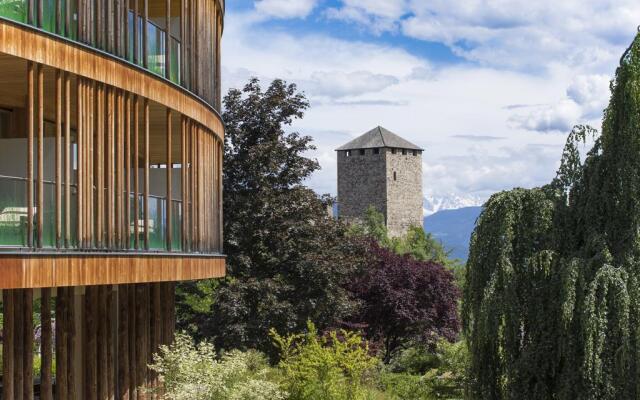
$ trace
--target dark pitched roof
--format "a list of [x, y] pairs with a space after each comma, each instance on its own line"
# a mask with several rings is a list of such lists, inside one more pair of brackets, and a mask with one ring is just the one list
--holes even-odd
[[412, 150], [418, 150], [422, 151], [423, 149], [382, 127], [378, 126], [335, 150], [339, 151], [372, 148], [381, 148], [385, 147], [390, 148], [396, 148]]

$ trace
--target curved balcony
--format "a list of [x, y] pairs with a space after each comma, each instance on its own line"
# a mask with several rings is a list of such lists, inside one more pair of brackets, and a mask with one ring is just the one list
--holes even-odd
[[220, 107], [220, 42], [223, 24], [224, 2], [220, 0], [121, 0], [98, 2], [83, 0], [0, 0], [0, 18], [27, 25], [60, 37], [90, 46], [145, 69], [164, 79], [185, 88], [218, 111]]

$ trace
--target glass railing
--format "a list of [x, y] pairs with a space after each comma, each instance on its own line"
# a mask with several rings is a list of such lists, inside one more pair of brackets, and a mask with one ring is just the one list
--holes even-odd
[[166, 38], [166, 32], [149, 21], [147, 24], [147, 67], [150, 71], [162, 76], [165, 76], [166, 60], [166, 46], [165, 42]]
[[[27, 182], [25, 178], [0, 176], [0, 247], [7, 247], [12, 248], [28, 246], [28, 225]], [[148, 218], [149, 234], [149, 250], [167, 250], [166, 234], [167, 230], [167, 198], [155, 196], [149, 196], [149, 214]], [[44, 186], [44, 198], [42, 248], [56, 248], [56, 215], [55, 182], [45, 181]], [[133, 216], [134, 206], [134, 196], [130, 195], [130, 203], [132, 219], [129, 224], [131, 236], [130, 249], [135, 248], [135, 237], [137, 233], [140, 248], [144, 248], [144, 197], [140, 194], [138, 202], [139, 217]], [[182, 251], [182, 200], [172, 200], [172, 251]], [[71, 208], [70, 223], [71, 227], [69, 248], [77, 248], [77, 191], [74, 184], [71, 188]], [[36, 243], [36, 233], [35, 228], [39, 210], [34, 206], [33, 215], [34, 237], [33, 243]], [[61, 239], [66, 237], [64, 222], [62, 226]], [[62, 206], [62, 221], [65, 221], [65, 210]], [[62, 198], [63, 205], [65, 201], [63, 189]]]

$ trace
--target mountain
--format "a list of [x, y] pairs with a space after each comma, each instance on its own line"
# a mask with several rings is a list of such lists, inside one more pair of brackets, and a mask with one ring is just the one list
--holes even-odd
[[476, 219], [480, 214], [482, 207], [478, 206], [453, 209], [440, 210], [424, 218], [424, 228], [426, 232], [430, 233], [437, 239], [441, 241], [446, 249], [451, 251], [451, 257], [466, 261], [468, 257], [470, 236], [475, 226]]
[[429, 216], [443, 210], [450, 210], [483, 205], [485, 199], [477, 196], [462, 196], [454, 194], [450, 194], [445, 196], [425, 196], [423, 200], [423, 208], [425, 216]]

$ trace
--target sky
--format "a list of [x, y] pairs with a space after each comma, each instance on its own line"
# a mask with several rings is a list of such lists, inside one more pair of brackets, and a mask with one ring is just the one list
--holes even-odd
[[312, 136], [317, 149], [309, 155], [318, 159], [322, 168], [307, 181], [316, 192], [336, 195], [336, 148], [379, 124], [425, 149], [423, 156], [423, 190], [426, 196], [466, 199], [479, 204], [494, 192], [515, 187], [535, 187], [549, 182], [554, 177], [566, 137], [574, 124], [589, 124], [600, 130], [602, 111], [608, 102], [610, 84], [621, 55], [635, 36], [640, 19], [640, 3], [636, 0], [453, 0], [227, 0], [222, 53], [223, 90], [242, 87], [250, 77], [259, 77], [265, 86], [276, 77], [298, 85], [310, 100], [311, 108], [290, 129]]

